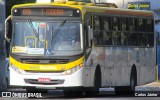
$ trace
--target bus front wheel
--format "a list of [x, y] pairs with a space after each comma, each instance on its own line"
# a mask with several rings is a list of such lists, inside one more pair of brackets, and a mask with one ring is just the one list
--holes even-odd
[[94, 96], [99, 94], [99, 89], [101, 86], [101, 70], [99, 65], [96, 69], [94, 79], [94, 87], [89, 87], [91, 88], [86, 89], [85, 94], [87, 96]]

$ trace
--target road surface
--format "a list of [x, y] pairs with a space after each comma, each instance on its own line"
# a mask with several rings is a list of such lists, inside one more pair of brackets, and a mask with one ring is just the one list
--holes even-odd
[[[66, 97], [63, 95], [63, 91], [61, 90], [49, 90], [47, 94], [39, 94], [36, 96], [39, 96], [38, 99], [49, 100], [55, 99], [62, 100], [68, 99], [75, 100], [134, 100], [132, 99], [140, 100], [138, 99], [147, 100], [151, 100], [151, 97], [153, 98], [152, 100], [159, 100], [160, 97], [157, 97], [158, 95], [160, 96], [160, 87], [155, 86], [151, 86], [150, 85], [146, 86], [137, 86], [136, 89], [135, 95], [131, 96], [129, 95], [123, 95], [119, 96], [115, 95], [114, 90], [114, 88], [101, 88], [100, 91], [100, 95], [89, 97], [84, 96], [84, 95], [80, 97]], [[4, 97], [2, 98], [1, 96], [0, 100], [21, 100], [23, 99], [24, 100], [29, 98], [25, 97], [25, 93], [26, 93], [25, 89], [10, 89], [9, 92], [11, 92], [13, 97]], [[22, 97], [18, 97], [18, 94], [19, 93], [21, 93], [21, 95], [19, 95], [20, 96]], [[23, 93], [23, 97], [22, 95]]]

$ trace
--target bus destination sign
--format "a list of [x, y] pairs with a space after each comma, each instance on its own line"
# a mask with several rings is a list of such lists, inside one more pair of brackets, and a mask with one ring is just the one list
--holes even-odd
[[55, 17], [63, 16], [64, 17], [79, 17], [80, 15], [80, 11], [76, 9], [62, 8], [16, 8], [18, 9], [13, 9], [12, 13], [13, 11], [13, 16], [40, 16], [38, 17], [43, 16], [43, 17], [45, 16], [52, 17], [56, 16]]

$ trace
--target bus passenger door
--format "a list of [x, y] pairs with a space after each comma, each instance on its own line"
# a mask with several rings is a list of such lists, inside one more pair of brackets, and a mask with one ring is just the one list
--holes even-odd
[[92, 40], [93, 36], [92, 21], [92, 15], [91, 14], [87, 14], [84, 19], [85, 19], [84, 30], [84, 35], [85, 39], [84, 37], [85, 45], [85, 54], [86, 68], [86, 73], [85, 71], [86, 75], [85, 74], [86, 77], [85, 82], [86, 86], [90, 86], [93, 85], [92, 79], [94, 79], [90, 76], [94, 76], [90, 74], [92, 74], [92, 70], [93, 62], [91, 55], [92, 57], [91, 53], [92, 49]]
[[93, 34], [92, 21], [92, 16], [90, 15], [86, 15], [85, 18], [84, 32], [85, 36], [85, 48], [87, 56], [91, 51], [92, 45]]

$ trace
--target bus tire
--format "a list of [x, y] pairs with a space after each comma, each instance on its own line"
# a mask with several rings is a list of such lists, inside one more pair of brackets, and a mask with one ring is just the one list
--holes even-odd
[[94, 88], [93, 92], [95, 95], [99, 94], [99, 89], [101, 86], [101, 70], [99, 66], [96, 70], [94, 80]]
[[89, 90], [86, 90], [85, 93], [86, 96], [94, 96], [99, 94], [99, 89], [101, 86], [101, 71], [100, 66], [97, 66], [95, 73], [94, 80], [94, 87], [89, 88]]
[[135, 68], [132, 68], [130, 79], [130, 92], [129, 90], [130, 94], [134, 94], [136, 85], [137, 85], [137, 73]]

